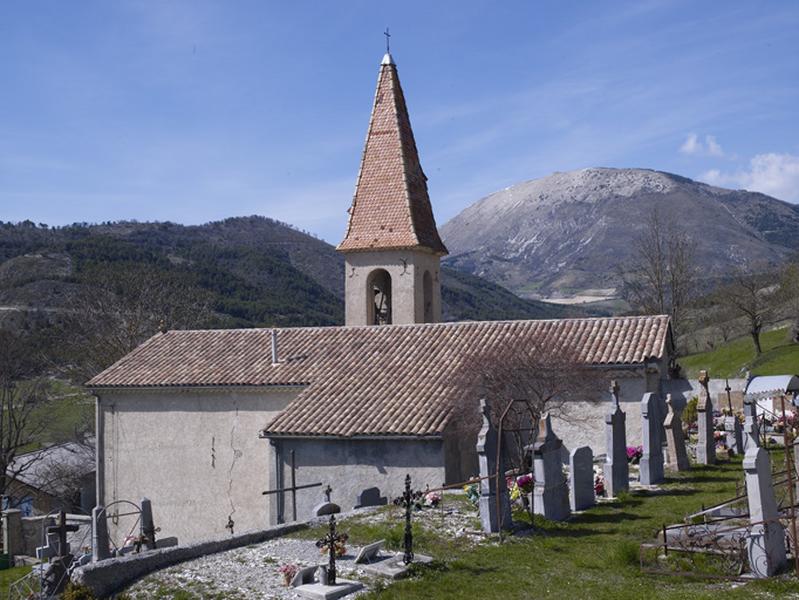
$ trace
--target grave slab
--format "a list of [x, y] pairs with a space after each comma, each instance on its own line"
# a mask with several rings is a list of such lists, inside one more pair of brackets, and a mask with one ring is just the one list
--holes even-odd
[[362, 547], [355, 559], [355, 564], [369, 564], [381, 559], [381, 550], [386, 540], [381, 540]]
[[301, 585], [293, 589], [303, 597], [315, 600], [333, 600], [344, 597], [364, 588], [363, 583], [349, 580], [339, 579], [335, 585], [324, 585], [320, 583], [316, 583]]
[[[408, 574], [410, 565], [404, 564], [402, 555], [398, 554], [393, 556], [387, 556], [370, 564], [358, 565], [366, 572], [372, 575], [384, 577], [395, 580], [404, 578]], [[424, 555], [415, 554], [411, 565], [416, 564], [427, 564], [433, 561], [432, 557]]]

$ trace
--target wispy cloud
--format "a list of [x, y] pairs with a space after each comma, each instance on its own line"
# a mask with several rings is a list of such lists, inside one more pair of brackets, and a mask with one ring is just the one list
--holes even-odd
[[719, 157], [725, 157], [725, 153], [714, 135], [705, 135], [703, 140], [695, 133], [689, 133], [679, 149], [680, 153], [688, 155], [693, 155]]
[[701, 175], [700, 179], [710, 184], [724, 186], [734, 186], [753, 191], [761, 192], [789, 202], [799, 202], [799, 156], [788, 154], [768, 153], [754, 156], [750, 161], [748, 168], [730, 173], [726, 173], [716, 169], [709, 170]]

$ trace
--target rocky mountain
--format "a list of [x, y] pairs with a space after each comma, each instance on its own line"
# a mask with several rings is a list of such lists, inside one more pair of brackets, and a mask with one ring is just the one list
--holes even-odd
[[641, 232], [656, 206], [663, 219], [672, 219], [697, 243], [699, 264], [705, 275], [718, 276], [738, 265], [763, 265], [779, 263], [799, 248], [799, 207], [759, 193], [718, 188], [665, 172], [641, 169], [591, 168], [562, 173], [518, 184], [485, 197], [467, 208], [441, 228], [442, 236], [451, 253], [447, 265], [493, 281], [526, 298], [597, 298], [613, 296], [618, 283], [617, 267], [629, 262], [633, 252], [631, 241]]
[[[171, 223], [147, 223], [125, 222], [50, 228], [30, 222], [20, 224], [0, 223], [0, 327], [31, 328], [49, 320], [49, 316], [79, 311], [84, 298], [98, 297], [95, 288], [112, 287], [115, 295], [137, 295], [135, 310], [146, 310], [146, 304], [164, 300], [166, 292], [201, 299], [211, 309], [194, 326], [253, 326], [330, 325], [343, 323], [343, 258], [330, 244], [282, 223], [262, 217], [243, 217], [197, 226], [184, 226]], [[505, 289], [472, 275], [445, 269], [442, 278], [445, 319], [449, 320], [558, 317], [575, 313], [560, 306], [520, 299]], [[141, 286], [156, 288], [143, 295]]]

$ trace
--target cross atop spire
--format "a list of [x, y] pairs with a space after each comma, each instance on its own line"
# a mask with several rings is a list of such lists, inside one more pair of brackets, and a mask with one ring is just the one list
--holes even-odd
[[391, 36], [389, 32], [389, 28], [387, 27], [384, 33], [386, 37], [386, 53], [390, 55], [390, 38]]

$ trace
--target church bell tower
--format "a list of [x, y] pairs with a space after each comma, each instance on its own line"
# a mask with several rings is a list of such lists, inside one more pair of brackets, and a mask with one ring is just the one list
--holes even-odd
[[337, 249], [345, 255], [346, 325], [370, 325], [439, 322], [441, 318], [440, 258], [449, 253], [438, 235], [427, 188], [427, 179], [421, 167], [404, 97], [392, 56], [387, 52], [382, 60], [370, 122], [345, 237]]

